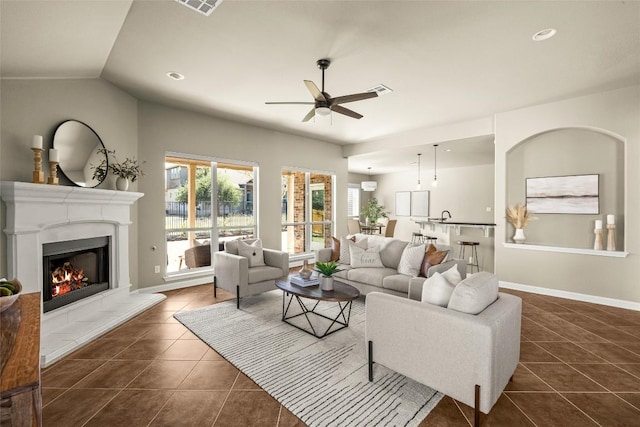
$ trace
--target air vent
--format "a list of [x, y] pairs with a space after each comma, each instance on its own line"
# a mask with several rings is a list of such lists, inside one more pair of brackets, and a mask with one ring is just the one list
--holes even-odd
[[223, 0], [175, 0], [189, 8], [194, 10], [206, 16], [208, 16], [212, 13], [214, 9], [218, 7]]
[[375, 92], [380, 96], [387, 94], [392, 92], [393, 90], [386, 86], [382, 84], [379, 84], [367, 90], [367, 92]]

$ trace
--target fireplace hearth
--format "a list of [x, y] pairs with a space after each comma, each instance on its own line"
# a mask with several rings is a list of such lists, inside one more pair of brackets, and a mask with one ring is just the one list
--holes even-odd
[[43, 244], [43, 312], [45, 313], [106, 290], [110, 289], [109, 270], [109, 236], [99, 237]]

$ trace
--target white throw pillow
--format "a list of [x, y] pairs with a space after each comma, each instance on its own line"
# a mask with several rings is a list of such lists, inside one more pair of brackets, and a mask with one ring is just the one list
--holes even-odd
[[470, 314], [477, 314], [481, 312], [498, 298], [498, 279], [494, 274], [487, 272], [481, 272], [468, 277], [457, 285], [454, 290], [449, 301], [447, 308], [458, 311]]
[[457, 285], [462, 281], [462, 278], [460, 273], [457, 267], [457, 264], [454, 264], [451, 268], [442, 273], [442, 275], [449, 283], [455, 287]]
[[355, 243], [351, 240], [345, 237], [340, 237], [340, 257], [338, 262], [342, 264], [351, 264], [350, 255], [350, 246], [354, 245], [360, 248], [367, 249], [368, 245], [366, 238], [361, 239]]
[[380, 250], [378, 246], [373, 247], [366, 249], [361, 248], [354, 244], [349, 246], [350, 256], [350, 265], [354, 268], [370, 268], [377, 267], [384, 268], [380, 255]]
[[447, 307], [452, 293], [454, 291], [455, 285], [451, 284], [445, 277], [438, 272], [436, 272], [423, 283], [421, 301], [443, 307]]
[[238, 241], [238, 251], [239, 255], [244, 257], [248, 259], [249, 267], [263, 266], [265, 265], [262, 244], [261, 239], [257, 239], [257, 240], [250, 244], [248, 244], [241, 240]]
[[418, 276], [426, 248], [424, 244], [415, 246], [407, 245], [402, 254], [398, 267], [398, 273], [414, 277]]

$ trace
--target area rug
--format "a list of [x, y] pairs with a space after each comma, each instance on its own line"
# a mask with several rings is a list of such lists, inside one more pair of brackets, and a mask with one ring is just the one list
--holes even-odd
[[[417, 426], [443, 397], [438, 392], [379, 365], [374, 365], [374, 382], [369, 382], [366, 349], [364, 336], [365, 306], [362, 297], [353, 302], [349, 327], [319, 339], [286, 323], [281, 320], [283, 304], [282, 291], [278, 290], [255, 296], [243, 298], [238, 311], [234, 300], [186, 312], [177, 312], [174, 317], [245, 374], [309, 426]], [[316, 309], [331, 317], [337, 308], [337, 304], [321, 302]], [[327, 322], [322, 318], [313, 318], [314, 327], [327, 327]], [[303, 315], [296, 319], [302, 327], [308, 326]]]

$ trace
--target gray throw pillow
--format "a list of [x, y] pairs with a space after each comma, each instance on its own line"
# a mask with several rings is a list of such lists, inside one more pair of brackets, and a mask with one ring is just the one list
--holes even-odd
[[498, 279], [494, 274], [486, 272], [481, 272], [469, 276], [458, 284], [454, 289], [448, 304], [447, 308], [469, 314], [477, 314], [481, 312], [498, 298]]

